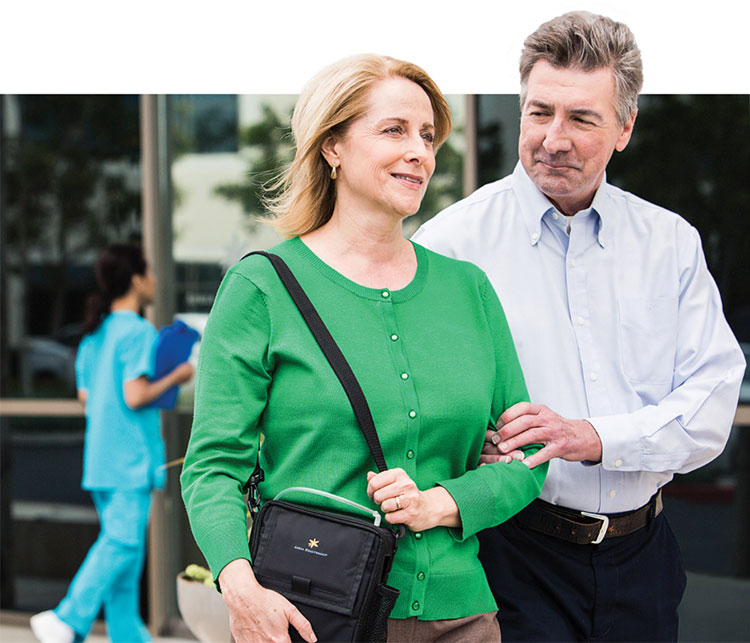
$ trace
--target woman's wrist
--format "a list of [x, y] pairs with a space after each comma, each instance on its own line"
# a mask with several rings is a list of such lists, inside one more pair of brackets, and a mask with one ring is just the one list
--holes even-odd
[[218, 583], [223, 595], [228, 598], [237, 591], [245, 592], [252, 591], [260, 587], [260, 585], [255, 577], [248, 559], [240, 558], [232, 561], [225, 566], [218, 575]]
[[460, 515], [458, 507], [455, 501], [449, 492], [443, 486], [435, 486], [423, 492], [428, 500], [430, 507], [430, 512], [434, 517], [436, 522], [434, 526], [440, 526], [453, 528], [460, 527], [461, 523]]

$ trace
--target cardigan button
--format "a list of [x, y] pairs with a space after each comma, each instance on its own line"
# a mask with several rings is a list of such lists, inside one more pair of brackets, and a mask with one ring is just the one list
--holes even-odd
[[385, 290], [381, 292], [381, 296], [384, 298], [388, 298], [390, 295], [389, 291]]
[[413, 450], [408, 450], [406, 454], [407, 459], [413, 459], [415, 456], [415, 454]]
[[414, 611], [416, 611], [420, 609], [420, 604], [418, 601], [414, 601], [411, 606]]
[[426, 578], [426, 576], [424, 572], [419, 572], [417, 575], [417, 580], [422, 581]]
[[416, 532], [413, 537], [417, 540], [421, 540], [423, 536], [424, 535], [420, 532]]

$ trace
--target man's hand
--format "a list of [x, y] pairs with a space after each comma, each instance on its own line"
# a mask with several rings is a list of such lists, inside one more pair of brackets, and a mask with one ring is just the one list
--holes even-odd
[[525, 457], [524, 451], [519, 450], [515, 450], [505, 455], [498, 452], [498, 449], [493, 438], [497, 435], [497, 431], [491, 429], [487, 429], [484, 443], [479, 460], [479, 466], [500, 462], [508, 464], [514, 460], [522, 461]]
[[498, 431], [491, 439], [497, 446], [497, 451], [502, 455], [508, 455], [523, 446], [540, 443], [544, 445], [541, 450], [523, 460], [526, 465], [533, 468], [553, 458], [558, 457], [568, 461], [590, 461], [597, 462], [601, 460], [602, 448], [601, 441], [593, 426], [587, 420], [572, 420], [564, 418], [545, 406], [522, 402], [512, 406], [501, 415], [497, 423]]

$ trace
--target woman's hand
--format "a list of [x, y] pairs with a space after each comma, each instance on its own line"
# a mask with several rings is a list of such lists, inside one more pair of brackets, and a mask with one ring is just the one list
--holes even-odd
[[229, 610], [231, 632], [235, 643], [290, 642], [289, 625], [293, 626], [306, 641], [313, 643], [317, 641], [311, 625], [296, 607], [280, 594], [264, 588], [257, 582], [248, 561], [244, 559], [237, 559], [225, 566], [219, 575], [219, 582], [224, 600]]
[[150, 380], [144, 375], [132, 380], [124, 381], [123, 390], [124, 402], [132, 409], [138, 409], [152, 402], [173, 386], [180, 385], [188, 381], [194, 376], [195, 368], [188, 362], [183, 362], [163, 377], [157, 380]]
[[180, 385], [185, 383], [192, 379], [195, 373], [195, 369], [191, 363], [187, 362], [183, 362], [177, 366], [169, 373], [169, 377], [171, 377], [174, 384]]
[[425, 491], [420, 491], [414, 482], [403, 469], [395, 468], [380, 473], [368, 472], [367, 476], [368, 482], [367, 493], [370, 498], [379, 505], [387, 521], [392, 524], [403, 524], [413, 531], [422, 531], [437, 526], [456, 527], [460, 526], [460, 517], [458, 508], [454, 500], [447, 490], [439, 485]]

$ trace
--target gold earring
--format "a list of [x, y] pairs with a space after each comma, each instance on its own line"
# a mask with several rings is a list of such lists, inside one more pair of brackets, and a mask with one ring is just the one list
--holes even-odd
[[330, 175], [332, 180], [336, 180], [337, 178], [337, 166], [333, 165], [331, 170], [331, 174]]

